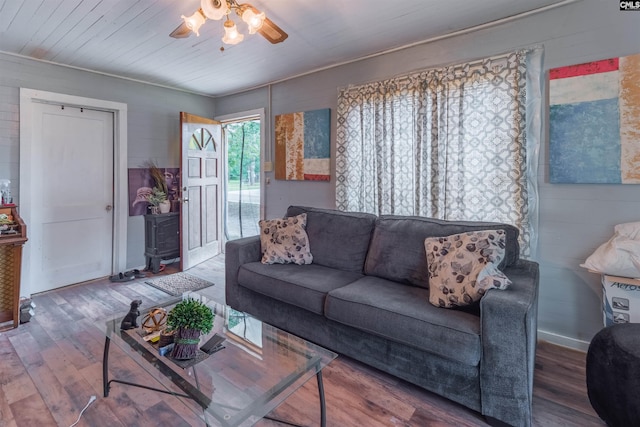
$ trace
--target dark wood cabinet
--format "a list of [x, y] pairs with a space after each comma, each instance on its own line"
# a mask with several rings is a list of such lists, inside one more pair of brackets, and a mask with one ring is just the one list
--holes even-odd
[[144, 215], [145, 221], [145, 248], [146, 268], [154, 273], [159, 273], [160, 261], [164, 259], [171, 259], [180, 257], [180, 217], [179, 212], [171, 212], [164, 214], [148, 214]]

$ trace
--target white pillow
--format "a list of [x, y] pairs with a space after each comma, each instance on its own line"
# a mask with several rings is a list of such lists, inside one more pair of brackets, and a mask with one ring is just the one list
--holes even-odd
[[[640, 278], [640, 240], [636, 240], [625, 235], [620, 234], [616, 232], [612, 238], [607, 242], [598, 247], [594, 253], [585, 260], [580, 266], [600, 273], [609, 275], [633, 278]], [[634, 232], [630, 224], [636, 224], [640, 225], [640, 223], [621, 224], [620, 231], [636, 237], [637, 232]], [[619, 226], [616, 226], [617, 232]]]
[[616, 225], [614, 228], [615, 233], [629, 238], [635, 240], [640, 239], [640, 222], [633, 222], [631, 223], [625, 223]]

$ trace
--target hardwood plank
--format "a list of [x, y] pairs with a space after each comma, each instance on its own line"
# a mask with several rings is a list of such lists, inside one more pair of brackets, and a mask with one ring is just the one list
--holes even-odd
[[108, 286], [104, 286], [104, 292], [110, 295], [113, 299], [118, 301], [120, 305], [114, 312], [119, 311], [124, 307], [130, 306], [132, 299], [124, 295], [120, 292], [118, 287], [114, 285], [110, 285]]
[[58, 347], [60, 348], [71, 365], [78, 370], [90, 365], [100, 360], [101, 359], [95, 359], [92, 354], [86, 351], [82, 346], [77, 344], [73, 338], [70, 336], [57, 343]]
[[[412, 384], [389, 375], [372, 367], [363, 365], [351, 359], [340, 357], [341, 361], [352, 370], [350, 376], [357, 376], [359, 383], [374, 382], [377, 389], [396, 396], [401, 400], [417, 410], [411, 418], [420, 420], [426, 418], [433, 420], [450, 420], [455, 419], [455, 423], [461, 425], [485, 425], [483, 418], [478, 414], [465, 408], [461, 405], [430, 392], [424, 390]], [[413, 425], [422, 425], [418, 423]]]
[[[109, 379], [116, 378], [129, 381], [150, 387], [163, 388], [166, 384], [173, 392], [183, 392], [176, 386], [172, 386], [169, 380], [162, 377], [154, 378], [146, 371], [142, 369], [133, 358], [128, 356], [120, 349], [116, 346], [111, 346], [109, 361]], [[110, 398], [114, 391], [124, 393], [132, 398], [141, 409], [143, 411], [163, 400], [178, 400], [175, 398], [150, 390], [125, 385], [117, 383], [112, 383], [110, 389]], [[171, 404], [181, 408], [182, 403], [171, 402]], [[140, 356], [135, 353], [135, 357], [137, 360]]]
[[69, 287], [63, 289], [60, 291], [69, 304], [81, 313], [82, 313], [82, 317], [95, 318], [102, 318], [113, 312], [105, 311], [98, 300], [90, 302], [88, 302], [82, 293], [77, 292], [76, 287]]
[[38, 323], [34, 322], [31, 326], [29, 331], [33, 338], [38, 344], [41, 351], [55, 346], [55, 340], [53, 340], [47, 331]]
[[0, 389], [11, 381], [22, 375], [26, 372], [23, 364], [11, 343], [8, 336], [0, 334], [0, 359], [3, 363], [0, 363]]
[[[338, 396], [342, 395], [344, 400], [354, 401], [359, 399], [362, 410], [371, 411], [376, 410], [382, 416], [389, 415], [400, 420], [407, 421], [412, 417], [415, 411], [415, 407], [404, 401], [399, 397], [389, 392], [383, 388], [385, 392], [381, 393], [380, 383], [371, 381], [362, 381], [361, 377], [352, 366], [340, 364], [328, 370], [322, 375], [327, 382], [327, 387], [334, 387], [335, 391]], [[357, 395], [358, 399], [354, 399]]]
[[11, 391], [8, 383], [16, 376], [24, 373], [24, 369], [19, 359], [15, 353], [12, 346], [7, 337], [6, 334], [0, 334], [0, 360], [2, 361], [0, 364], [0, 420], [8, 425], [14, 422], [14, 418], [10, 408], [7, 393], [5, 393], [5, 387], [9, 391]]
[[39, 347], [37, 343], [33, 338], [29, 332], [23, 334], [11, 336], [9, 340], [15, 350], [26, 370], [36, 366], [41, 366], [44, 362], [41, 356]]
[[142, 307], [149, 307], [154, 305], [158, 302], [170, 298], [170, 295], [144, 283], [139, 284], [135, 281], [126, 284], [128, 286], [119, 286], [118, 291], [128, 299], [128, 303], [123, 308], [120, 312], [128, 310], [131, 300], [140, 299], [143, 301]]
[[29, 375], [45, 405], [49, 408], [56, 408], [56, 411], [50, 413], [55, 420], [57, 425], [63, 426], [72, 424], [76, 420], [78, 412], [83, 407], [77, 409], [72, 400], [73, 394], [69, 394], [60, 382], [48, 365], [43, 365], [30, 370]]
[[57, 424], [51, 413], [43, 400], [40, 394], [36, 393], [27, 396], [11, 404], [10, 407], [13, 414], [16, 425], [21, 426], [27, 426], [52, 427], [57, 426]]
[[454, 425], [458, 427], [465, 426], [488, 426], [488, 424], [478, 415], [472, 419], [462, 419], [456, 412], [448, 413], [445, 411], [433, 411], [433, 408], [429, 407], [425, 408], [419, 407], [421, 408], [416, 408], [416, 412], [407, 425], [410, 426], [418, 426], [441, 427]]
[[60, 305], [65, 303], [66, 301], [59, 294], [55, 292], [50, 292], [52, 293], [43, 294], [39, 295], [39, 299], [44, 298], [49, 298], [56, 304]]
[[82, 377], [77, 367], [73, 365], [65, 352], [58, 346], [45, 349], [42, 353], [42, 355], [46, 365], [54, 374], [61, 385], [65, 385], [79, 381]]
[[535, 395], [546, 401], [557, 402], [563, 402], [563, 405], [573, 409], [580, 415], [594, 416], [594, 412], [588, 399], [586, 384], [586, 354], [572, 349], [563, 349], [563, 357], [559, 359], [556, 355], [557, 351], [548, 343], [540, 343], [537, 357], [534, 381], [536, 385], [535, 390]]
[[[127, 422], [121, 422], [115, 414], [111, 407], [107, 405], [104, 398], [97, 398], [97, 400], [91, 404], [83, 414], [83, 419], [87, 426], [98, 426], [100, 425], [118, 427], [118, 426], [127, 427], [131, 425]], [[86, 406], [94, 392], [94, 390], [87, 381], [83, 380], [76, 383], [63, 387], [69, 395], [70, 395], [75, 407], [78, 408], [78, 413]]]
[[13, 414], [11, 411], [10, 406], [5, 395], [4, 391], [0, 387], [0, 420], [2, 420], [3, 425], [7, 424], [8, 425], [11, 423], [15, 424]]
[[159, 402], [159, 403], [149, 408], [146, 412], [146, 416], [154, 420], [157, 426], [171, 426], [180, 427], [178, 426], [188, 427], [191, 425], [184, 420], [170, 407], [164, 402]]
[[605, 423], [596, 416], [594, 411], [593, 416], [574, 411], [570, 407], [566, 406], [560, 401], [551, 401], [534, 396], [533, 409], [533, 425], [541, 427], [572, 426], [581, 426], [585, 427], [598, 426], [605, 426]]
[[133, 392], [133, 398], [126, 394], [126, 388], [112, 387], [109, 397], [103, 398], [102, 377], [102, 363], [99, 362], [81, 369], [80, 372], [83, 377], [88, 383], [93, 385], [93, 392], [101, 403], [106, 405], [122, 424], [129, 426], [148, 427], [153, 427], [157, 425], [152, 418], [149, 418], [143, 409], [137, 403], [134, 399], [139, 399]]

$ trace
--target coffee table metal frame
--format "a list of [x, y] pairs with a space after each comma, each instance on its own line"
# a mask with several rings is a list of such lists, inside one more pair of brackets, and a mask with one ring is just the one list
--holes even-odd
[[[243, 409], [225, 407], [239, 411], [231, 417], [224, 412], [225, 406], [212, 403], [212, 399], [200, 390], [197, 374], [197, 362], [190, 366], [195, 380], [195, 385], [180, 375], [179, 370], [187, 368], [181, 368], [166, 356], [161, 356], [149, 345], [144, 343], [132, 336], [130, 331], [121, 331], [119, 328], [122, 315], [106, 321], [105, 340], [103, 355], [103, 387], [104, 397], [108, 397], [112, 382], [145, 389], [194, 400], [203, 410], [205, 415], [203, 420], [208, 426], [207, 415], [211, 415], [222, 425], [226, 427], [237, 426], [253, 416], [274, 420], [289, 425], [297, 425], [284, 420], [276, 419], [267, 416], [273, 409], [263, 410], [264, 414], [255, 414], [255, 405]], [[113, 334], [117, 335], [145, 360], [171, 379], [172, 383], [179, 387], [184, 393], [149, 386], [117, 378], [109, 378], [109, 352]], [[322, 375], [322, 369], [336, 357], [336, 353], [315, 346], [325, 352], [321, 354], [303, 355], [308, 357], [306, 365], [289, 374], [278, 383], [265, 392], [260, 398], [255, 400], [259, 408], [265, 408], [267, 404], [280, 395], [288, 391], [290, 387], [310, 372], [315, 369], [318, 390], [320, 409], [320, 423], [321, 427], [326, 427], [326, 405]], [[157, 305], [167, 307], [179, 302], [182, 298], [176, 298]], [[196, 294], [191, 294], [191, 297], [202, 298]], [[223, 306], [216, 303], [217, 308]], [[277, 340], [266, 337], [272, 341]], [[298, 385], [303, 385], [307, 380]], [[250, 316], [243, 313], [243, 316]]]

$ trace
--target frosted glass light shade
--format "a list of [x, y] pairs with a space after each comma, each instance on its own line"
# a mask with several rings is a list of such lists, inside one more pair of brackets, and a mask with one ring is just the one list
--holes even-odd
[[248, 26], [250, 34], [253, 34], [262, 27], [265, 19], [265, 13], [256, 13], [250, 9], [246, 9], [242, 14], [242, 19]]
[[197, 10], [193, 15], [187, 17], [183, 15], [181, 17], [184, 21], [187, 27], [199, 37], [199, 29], [205, 21], [205, 17]]
[[225, 35], [222, 39], [223, 42], [227, 44], [234, 45], [242, 41], [245, 35], [240, 34], [237, 30], [237, 28], [234, 22], [230, 20], [226, 20], [224, 24]]

